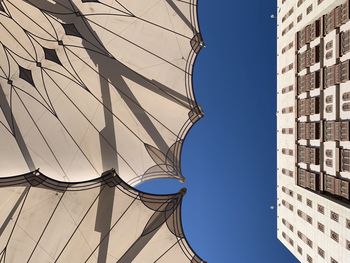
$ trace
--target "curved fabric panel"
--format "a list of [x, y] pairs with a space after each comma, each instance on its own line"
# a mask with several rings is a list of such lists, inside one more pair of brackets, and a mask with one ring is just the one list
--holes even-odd
[[180, 156], [183, 140], [193, 123], [203, 115], [195, 100], [192, 88], [192, 70], [195, 59], [202, 46], [202, 39], [198, 29], [196, 0], [183, 1], [167, 0], [26, 0], [0, 0], [0, 7], [0, 163], [0, 177], [25, 173], [38, 169], [48, 177], [61, 181], [73, 182], [97, 178], [104, 171], [114, 168], [123, 179], [132, 185], [153, 178], [176, 178], [181, 180]]
[[76, 263], [85, 262], [111, 262], [115, 263], [140, 262], [160, 262], [173, 263], [188, 262], [197, 263], [204, 262], [192, 250], [185, 238], [181, 223], [181, 204], [184, 190], [174, 195], [152, 195], [137, 191], [126, 184], [113, 171], [109, 171], [98, 179], [81, 183], [68, 183], [55, 181], [37, 172], [31, 173], [13, 178], [0, 178], [0, 263], [19, 262], [72, 262]]

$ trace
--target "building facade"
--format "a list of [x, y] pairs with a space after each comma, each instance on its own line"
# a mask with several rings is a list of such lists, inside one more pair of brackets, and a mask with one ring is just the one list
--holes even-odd
[[350, 140], [349, 136], [350, 116], [350, 37], [349, 0], [278, 0], [277, 57], [277, 156], [278, 238], [295, 256], [299, 261], [309, 263], [322, 262], [337, 263], [350, 262]]

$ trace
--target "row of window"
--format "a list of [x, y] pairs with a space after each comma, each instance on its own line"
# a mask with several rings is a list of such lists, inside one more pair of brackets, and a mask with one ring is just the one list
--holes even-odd
[[[318, 178], [318, 174], [313, 173], [299, 168], [298, 171], [298, 183], [300, 183], [301, 179], [302, 176], [308, 173], [312, 176], [307, 179], [303, 179], [303, 181], [308, 181], [308, 184], [311, 180], [312, 181], [316, 182]], [[329, 178], [333, 178], [337, 179], [340, 184], [337, 186], [341, 186], [337, 189], [334, 190], [336, 191], [348, 191], [349, 189], [349, 185], [343, 184], [342, 185], [341, 179], [338, 179], [332, 176], [330, 176], [326, 175], [325, 182], [325, 186], [329, 182], [328, 180]], [[309, 215], [299, 209], [297, 211], [297, 215], [302, 218], [309, 223], [312, 224], [313, 220]], [[333, 211], [330, 211], [329, 215], [331, 220], [335, 221], [335, 222], [339, 223], [339, 214]], [[282, 186], [282, 192], [292, 197], [294, 197], [294, 192], [288, 188], [284, 186]], [[320, 214], [325, 215], [325, 207], [319, 204], [317, 204], [317, 210]], [[313, 201], [307, 198], [306, 201], [306, 205], [311, 208], [313, 208]], [[346, 228], [350, 229], [350, 221], [348, 218], [346, 221]], [[302, 195], [298, 194], [297, 195], [297, 200], [302, 203]], [[329, 187], [333, 187], [338, 183], [331, 183], [333, 184]], [[347, 181], [343, 180], [343, 182], [347, 182], [348, 183]], [[314, 183], [311, 182], [311, 184], [316, 184]], [[317, 178], [314, 176], [317, 175]]]
[[334, 177], [335, 176], [325, 175], [324, 178], [324, 191], [336, 196], [338, 196], [346, 199], [349, 200], [349, 181], [346, 180], [346, 179]]
[[291, 211], [294, 211], [294, 209], [293, 205], [284, 200], [282, 200], [282, 205], [284, 206]]
[[[337, 64], [328, 67], [324, 67], [323, 71], [324, 77], [324, 84], [325, 88], [339, 84], [347, 82], [350, 78], [350, 60], [345, 60], [347, 61], [337, 63]], [[296, 82], [298, 94], [299, 95], [304, 92], [310, 91], [319, 88], [321, 83], [320, 78], [321, 74], [321, 70], [313, 72], [297, 77]], [[310, 63], [317, 60], [312, 59], [311, 56], [306, 57], [305, 53], [301, 53], [303, 54], [298, 55], [298, 67], [300, 70], [304, 69], [306, 65], [310, 66]], [[304, 56], [301, 59], [299, 56]]]
[[299, 239], [300, 239], [312, 249], [313, 248], [313, 244], [312, 240], [307, 237], [306, 235], [299, 231], [297, 231], [297, 235]]
[[341, 171], [348, 172], [350, 172], [350, 150], [346, 149], [341, 149], [340, 152], [340, 167]]
[[346, 82], [350, 79], [349, 76], [349, 65], [350, 61], [348, 59], [347, 61], [341, 62], [331, 66], [327, 67], [324, 68], [324, 74], [325, 82], [324, 80], [325, 86], [326, 88], [335, 85]]
[[292, 149], [282, 148], [282, 154], [293, 156], [293, 150]]
[[327, 14], [324, 17], [324, 33], [327, 34], [336, 28], [338, 28], [349, 20], [349, 10], [348, 1], [345, 2], [345, 3], [335, 8]]
[[298, 209], [297, 211], [297, 215], [307, 222], [312, 225], [313, 220], [311, 219], [313, 218], [304, 212]]
[[287, 86], [283, 88], [282, 89], [282, 94], [289, 93], [287, 92], [293, 91], [294, 88], [293, 85], [288, 85], [290, 86]]
[[308, 116], [320, 113], [320, 108], [319, 97], [317, 96], [318, 97], [314, 97], [303, 99], [301, 99], [297, 101], [298, 111], [298, 117], [307, 116]]
[[282, 128], [282, 134], [293, 134], [293, 128]]
[[293, 191], [288, 188], [284, 186], [282, 186], [282, 192], [283, 192], [288, 195], [292, 197], [294, 196], [294, 195]]
[[350, 51], [350, 30], [346, 30], [348, 31], [340, 32], [339, 37], [339, 53], [341, 57]]
[[286, 114], [294, 112], [293, 111], [293, 106], [288, 106], [290, 107], [286, 107], [282, 108], [282, 114]]
[[350, 140], [350, 136], [349, 121], [326, 121], [324, 124], [324, 131], [325, 141], [348, 141]]
[[297, 125], [298, 130], [298, 134], [297, 136], [298, 140], [302, 139], [307, 140], [311, 140], [320, 139], [320, 123], [318, 122], [298, 122]]
[[[300, 231], [297, 231], [297, 235], [300, 240], [301, 240], [312, 249], [313, 249], [313, 241]], [[312, 219], [310, 216], [298, 209], [297, 212], [298, 216], [302, 218], [309, 223], [312, 224]], [[282, 224], [292, 232], [294, 233], [294, 226], [284, 218], [282, 218]], [[282, 232], [282, 236], [290, 245], [294, 247], [294, 240], [283, 231]], [[330, 230], [330, 235], [331, 239], [338, 243], [339, 243], [339, 234], [332, 230]], [[323, 258], [325, 258], [325, 251], [317, 245], [317, 253]], [[325, 232], [325, 227], [322, 223], [318, 222], [317, 223], [317, 229], [323, 233]], [[332, 219], [338, 222], [339, 218], [339, 215], [333, 212], [331, 212], [331, 219]], [[345, 244], [345, 245], [348, 250], [350, 250], [350, 241], [346, 239]], [[304, 254], [303, 253], [301, 246], [297, 246], [297, 250], [300, 255]], [[312, 258], [308, 255], [307, 256], [307, 260], [308, 262], [312, 262]], [[337, 262], [334, 258], [330, 257], [332, 263]]]
[[286, 16], [282, 17], [282, 23], [286, 20], [293, 14], [294, 10], [293, 6], [285, 15]]
[[294, 241], [284, 232], [282, 232], [282, 237], [292, 246], [294, 246]]
[[[350, 79], [350, 61], [346, 59], [346, 61], [338, 63], [334, 65], [328, 67], [324, 67], [324, 80], [325, 78], [324, 84], [326, 88], [335, 85], [346, 82]], [[310, 91], [314, 89], [320, 88], [320, 70], [313, 72], [300, 76], [298, 76], [297, 81], [297, 85], [298, 95], [304, 92]], [[300, 69], [303, 69], [303, 66], [300, 66]], [[303, 65], [306, 65], [306, 63], [303, 62]], [[299, 62], [298, 65], [299, 67]]]
[[324, 108], [325, 106], [325, 112], [328, 113], [332, 113], [333, 111], [333, 95], [329, 95], [325, 97], [325, 103]]
[[297, 55], [297, 71], [299, 72], [306, 68], [308, 68], [313, 65], [319, 62], [320, 62], [320, 53], [321, 55], [320, 45], [317, 45], [316, 47], [310, 48], [303, 52]]
[[283, 168], [282, 169], [282, 174], [290, 177], [293, 177], [294, 172], [290, 170]]
[[298, 76], [296, 80], [297, 80], [296, 83], [297, 87], [298, 95], [304, 92], [310, 91], [315, 89], [320, 88], [320, 83], [321, 85], [320, 78], [320, 70], [319, 70], [300, 76]]
[[282, 36], [283, 36], [287, 33], [293, 28], [294, 24], [292, 21], [282, 32]]
[[318, 147], [312, 147], [300, 145], [298, 145], [297, 148], [297, 162], [300, 163], [310, 164], [319, 165], [319, 163], [320, 157], [319, 159], [320, 152]]
[[292, 40], [291, 42], [284, 47], [283, 47], [281, 51], [282, 53], [283, 54], [292, 48], [293, 48], [294, 43]]
[[284, 74], [289, 71], [293, 69], [293, 63], [290, 64], [285, 67], [281, 69], [283, 70], [282, 71], [281, 70], [282, 74]]
[[[349, 180], [346, 179], [325, 174], [323, 177], [323, 184], [321, 184], [320, 179], [320, 174], [299, 168], [298, 167], [297, 174], [297, 185], [314, 191], [323, 191], [335, 197], [340, 197], [345, 199], [350, 200], [350, 191], [349, 193], [350, 187]], [[342, 167], [346, 161], [347, 169], [348, 169], [350, 162], [350, 151], [347, 149], [347, 156], [346, 160], [341, 160], [341, 165]], [[342, 171], [345, 171], [345, 168], [342, 168]], [[323, 185], [323, 189], [321, 189], [321, 185]], [[317, 148], [313, 148], [314, 150], [319, 149]], [[298, 154], [299, 156], [299, 151]]]
[[[322, 23], [324, 30], [323, 35], [327, 34], [336, 28], [338, 28], [349, 20], [349, 11], [348, 0], [347, 2], [335, 8], [327, 14], [323, 16], [323, 17], [308, 25], [298, 32], [296, 36], [297, 38], [297, 48], [298, 50], [306, 44], [307, 44], [321, 35], [321, 31]], [[312, 11], [313, 7], [311, 4], [307, 9], [307, 15]], [[298, 17], [298, 22], [302, 20], [302, 16]]]
[[296, 36], [297, 42], [297, 50], [298, 50], [315, 39], [321, 36], [321, 19], [319, 19], [308, 25], [298, 32], [297, 32]]
[[[319, 189], [319, 174], [312, 172], [299, 168], [298, 167], [297, 176], [297, 185], [298, 185], [304, 188], [310, 189], [314, 191], [318, 191]], [[312, 207], [312, 202], [311, 200], [307, 200], [307, 204], [311, 207]], [[298, 200], [301, 201], [301, 196], [299, 197], [298, 195]]]
[[292, 224], [287, 221], [287, 220], [283, 218], [282, 221], [283, 224], [292, 232], [294, 232], [294, 228]]
[[331, 149], [327, 149], [325, 152], [325, 162], [326, 166], [331, 168], [332, 166], [333, 168], [333, 160], [328, 158], [333, 158], [333, 151]]

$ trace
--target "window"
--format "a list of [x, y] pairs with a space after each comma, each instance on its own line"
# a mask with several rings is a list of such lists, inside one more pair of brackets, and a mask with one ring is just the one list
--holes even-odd
[[349, 79], [350, 81], [349, 69], [350, 71], [349, 65], [350, 61], [348, 60], [343, 62], [340, 65], [340, 72], [338, 73], [340, 76], [340, 82], [342, 82], [343, 83], [348, 81]]
[[282, 148], [282, 154], [289, 155], [293, 156], [291, 155], [293, 155], [293, 150], [291, 149]]
[[282, 200], [282, 205], [289, 209], [289, 210], [293, 211], [294, 207], [293, 209], [293, 205], [290, 204], [284, 200]]
[[309, 199], [308, 198], [306, 204], [307, 202], [307, 207], [308, 205], [311, 209], [312, 207], [312, 201]]
[[299, 194], [297, 194], [297, 200], [301, 202], [302, 202], [302, 196]]
[[346, 54], [346, 53], [350, 51], [350, 30], [344, 32], [340, 32], [339, 37], [340, 56], [342, 56]]
[[[350, 172], [350, 151], [346, 149], [341, 149], [340, 154], [340, 158], [341, 162], [340, 165], [341, 171], [345, 171]], [[343, 182], [346, 183], [346, 181]]]
[[332, 150], [328, 149], [325, 151], [326, 158], [327, 157], [332, 158], [333, 157]]
[[298, 253], [301, 255], [303, 254], [302, 249], [299, 245], [297, 248]]
[[311, 257], [312, 256], [307, 255], [307, 261], [308, 263], [312, 263], [313, 261]]
[[284, 87], [282, 90], [282, 94], [284, 94], [293, 90], [293, 85], [289, 85], [291, 86]]
[[342, 110], [345, 111], [350, 111], [350, 103], [344, 103], [342, 106]]
[[282, 48], [282, 54], [283, 54], [292, 48], [294, 44], [293, 40], [292, 42], [289, 43], [289, 44]]
[[300, 239], [302, 239], [303, 235], [299, 230], [297, 233], [297, 234]]
[[331, 263], [338, 263], [338, 261], [337, 261], [331, 257]]
[[343, 93], [342, 97], [343, 101], [349, 101], [350, 99], [350, 92], [346, 92], [344, 93]]
[[302, 14], [300, 14], [297, 18], [297, 22], [300, 22], [302, 19]]
[[313, 243], [310, 239], [306, 238], [306, 243], [311, 249], [313, 247]]
[[350, 220], [348, 219], [346, 219], [346, 226], [349, 230], [350, 228]]
[[332, 160], [330, 159], [326, 159], [326, 161], [325, 162], [327, 167], [332, 167]]
[[[319, 188], [319, 174], [314, 173], [300, 168], [298, 168], [297, 183], [299, 186], [310, 189], [314, 191], [317, 191]], [[297, 157], [300, 159], [300, 156]]]
[[282, 109], [282, 114], [292, 113], [293, 111], [293, 106], [289, 106], [291, 107], [286, 107]]
[[[343, 179], [328, 175], [325, 175], [325, 182], [324, 186], [325, 186], [324, 190], [329, 193], [336, 196], [340, 196], [349, 200], [349, 181], [343, 180]], [[344, 158], [342, 158], [343, 155], [345, 150], [341, 150], [341, 166], [341, 170], [343, 171], [349, 168], [348, 164], [343, 162], [345, 162], [350, 159]]]
[[298, 0], [297, 5], [298, 8], [301, 4], [302, 5], [305, 0]]
[[310, 6], [309, 5], [306, 11], [308, 15], [312, 10], [313, 8], [312, 3]]
[[318, 0], [318, 5], [319, 5], [325, 0]]
[[321, 212], [319, 213], [324, 214], [324, 206], [318, 204], [317, 210], [319, 211], [317, 212]]
[[293, 134], [293, 128], [282, 128], [282, 134]]
[[[325, 132], [325, 137], [326, 141], [349, 141], [350, 137], [349, 128], [349, 121], [333, 122], [335, 121], [327, 121], [324, 126]], [[326, 155], [327, 157], [332, 158], [332, 157]], [[327, 150], [326, 153], [327, 155]]]
[[290, 243], [291, 246], [294, 246], [294, 241], [288, 236], [287, 236], [285, 232], [282, 232], [282, 236], [286, 241]]
[[325, 102], [328, 103], [332, 103], [333, 100], [333, 96], [331, 95], [327, 96], [326, 95]]
[[332, 11], [325, 15], [324, 25], [325, 29], [325, 33], [327, 34], [335, 28], [335, 21], [334, 14], [334, 10], [332, 10]]
[[332, 109], [333, 109], [332, 105], [327, 105], [325, 109], [326, 113], [332, 113]]
[[339, 235], [335, 232], [331, 230], [330, 233], [331, 238], [335, 241], [338, 242], [339, 242]]
[[350, 249], [350, 241], [348, 240], [346, 240], [346, 247], [349, 251]]
[[324, 250], [319, 247], [318, 248], [318, 253], [323, 259], [325, 255], [325, 254]]
[[326, 59], [331, 59], [333, 56], [333, 51], [330, 51], [326, 52], [326, 56], [325, 54]]
[[328, 50], [332, 48], [333, 46], [333, 41], [331, 40], [332, 41], [328, 41], [325, 46], [325, 49]]
[[322, 223], [318, 222], [318, 226], [317, 224], [318, 230], [319, 230], [324, 233], [324, 225]]
[[284, 168], [282, 168], [282, 174], [286, 175], [290, 177], [293, 177], [293, 171], [288, 170]]
[[339, 215], [336, 213], [332, 211], [331, 210], [330, 218], [335, 221], [338, 222], [339, 220]]
[[308, 223], [312, 224], [312, 218], [311, 217], [307, 215], [306, 219], [307, 217], [306, 221], [307, 220]]

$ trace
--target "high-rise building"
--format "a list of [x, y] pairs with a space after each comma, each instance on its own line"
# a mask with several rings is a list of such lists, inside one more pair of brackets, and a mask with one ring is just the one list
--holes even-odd
[[349, 136], [350, 116], [350, 75], [349, 71], [350, 55], [350, 35], [349, 0], [278, 0], [277, 59], [277, 167], [278, 223], [278, 239], [302, 262], [314, 263], [318, 262], [341, 263], [350, 262], [350, 140]]

